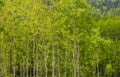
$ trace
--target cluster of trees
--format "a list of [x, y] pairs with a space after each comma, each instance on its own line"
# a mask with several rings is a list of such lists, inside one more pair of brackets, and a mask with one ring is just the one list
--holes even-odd
[[99, 9], [99, 15], [102, 14], [107, 15], [111, 15], [111, 14], [115, 16], [116, 15], [120, 15], [119, 13], [120, 11], [120, 0], [88, 0], [86, 1], [94, 7], [98, 9]]
[[85, 0], [1, 0], [0, 3], [0, 77], [89, 77], [120, 77], [120, 56], [119, 58], [120, 52], [120, 17], [118, 14], [115, 16], [106, 16], [102, 15], [98, 17], [92, 16], [94, 15], [93, 10], [94, 8], [89, 5]]

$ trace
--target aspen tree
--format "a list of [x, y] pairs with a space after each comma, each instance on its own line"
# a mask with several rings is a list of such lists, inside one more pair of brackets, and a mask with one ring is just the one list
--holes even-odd
[[54, 37], [55, 39], [54, 34], [54, 27], [53, 22], [54, 20], [52, 16], [53, 16], [53, 0], [51, 0], [50, 3], [50, 13], [51, 11], [50, 15], [51, 23], [50, 22], [51, 29], [50, 27], [51, 35], [51, 40], [52, 52], [52, 77], [55, 77], [55, 66], [54, 68], [55, 64], [55, 55], [54, 42]]
[[60, 70], [60, 55], [59, 42], [59, 38], [57, 33], [57, 63], [58, 61], [57, 65], [58, 63], [57, 67], [59, 67], [57, 69], [58, 73], [58, 77], [61, 77]]
[[28, 50], [28, 45], [29, 43], [27, 41], [26, 48], [26, 77], [30, 77], [28, 75], [28, 69], [29, 71], [28, 66], [28, 53], [29, 55]]
[[[45, 65], [44, 63], [45, 71], [45, 77], [48, 77], [48, 72], [47, 59], [47, 52], [46, 47], [45, 34], [45, 28], [46, 28], [44, 24], [45, 20], [44, 22], [44, 18], [43, 18], [39, 21], [41, 21], [42, 29], [42, 43], [43, 47], [42, 45], [44, 54], [44, 59]], [[43, 10], [42, 5], [42, 1], [40, 0], [40, 9], [41, 15], [45, 15], [46, 17], [47, 14], [46, 13], [44, 14], [42, 12], [42, 8]], [[47, 1], [44, 2], [47, 4]], [[46, 5], [46, 7], [47, 7], [47, 6]]]
[[77, 55], [76, 53], [77, 57], [77, 77], [80, 77], [80, 50], [79, 43], [77, 43]]
[[43, 45], [42, 43], [43, 47], [44, 55], [45, 69], [45, 77], [47, 77], [47, 69], [48, 71], [47, 64], [47, 55], [45, 42], [45, 29], [43, 23], [42, 26], [42, 31], [43, 29], [42, 34], [42, 39]]
[[36, 37], [36, 77], [38, 77], [38, 42]]
[[[67, 77], [67, 47], [65, 47], [66, 51], [65, 52], [65, 77]], [[67, 39], [66, 42], [67, 44]]]
[[76, 77], [76, 51], [77, 53], [76, 44], [76, 28], [74, 22], [72, 23], [73, 29], [73, 37], [74, 35], [73, 39], [74, 37], [73, 44], [73, 73], [74, 77]]
[[[13, 50], [13, 56], [14, 62], [13, 73], [13, 77], [16, 77], [16, 73], [15, 75], [16, 71], [16, 55], [15, 42], [15, 25], [13, 25], [14, 27], [13, 32], [14, 30], [13, 35], [13, 41], [14, 45]], [[15, 18], [13, 19], [14, 21], [15, 23]]]
[[[35, 41], [33, 37], [33, 77], [35, 77], [35, 72], [36, 72], [35, 67], [36, 67], [34, 58], [35, 58]], [[34, 37], [34, 36], [33, 36]]]

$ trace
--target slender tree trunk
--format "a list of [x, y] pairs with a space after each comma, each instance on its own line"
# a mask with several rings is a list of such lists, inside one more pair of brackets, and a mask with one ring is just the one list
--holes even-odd
[[32, 70], [30, 66], [30, 71], [29, 76], [32, 77]]
[[[2, 71], [0, 67], [0, 77], [2, 77]], [[1, 63], [0, 66], [1, 68]], [[0, 56], [1, 56], [1, 55], [0, 54]], [[0, 60], [0, 62], [1, 62], [1, 61]]]
[[[35, 52], [33, 60], [34, 58], [35, 60], [35, 71], [34, 69], [35, 73], [35, 77], [38, 77], [38, 35], [37, 33], [34, 37], [33, 35], [35, 45], [33, 46], [35, 46], [34, 49]], [[37, 26], [35, 22], [33, 25], [34, 29], [34, 33], [39, 32], [37, 30]], [[36, 16], [34, 16], [34, 20], [36, 20]]]
[[[2, 43], [0, 43], [1, 46], [0, 47], [1, 51], [0, 49], [0, 77], [2, 77], [2, 62], [3, 64], [2, 60], [2, 56], [1, 58], [3, 49], [2, 47]], [[4, 41], [2, 40], [0, 40], [0, 41]]]
[[67, 76], [67, 72], [66, 63], [66, 50], [65, 52], [65, 77]]
[[26, 68], [26, 77], [28, 77], [28, 69], [29, 71], [28, 66], [28, 54], [27, 52], [26, 64], [27, 65]]
[[60, 58], [59, 53], [60, 55], [59, 48], [59, 42], [58, 44], [59, 38], [57, 33], [57, 56], [58, 54], [57, 60], [58, 66], [57, 64], [58, 69], [57, 67], [58, 75], [58, 77], [60, 77]]
[[22, 65], [20, 60], [20, 66], [19, 64], [20, 68], [20, 77], [23, 77], [22, 70]]
[[[34, 63], [33, 64], [33, 77], [35, 77], [35, 71], [36, 73], [35, 66], [36, 68], [35, 60], [33, 58]], [[34, 54], [34, 56], [35, 56], [35, 55]]]
[[[66, 46], [65, 57], [65, 77], [67, 76], [67, 48]], [[66, 42], [67, 44], [67, 41]]]
[[[60, 75], [60, 58], [58, 54], [58, 77], [62, 77]], [[58, 52], [59, 54], [59, 49]]]
[[44, 55], [45, 68], [45, 77], [47, 77], [47, 69], [48, 71], [47, 64], [47, 56], [45, 44], [45, 38], [44, 31], [45, 33], [44, 29], [44, 25], [42, 25], [42, 31], [43, 29], [42, 35], [43, 43]]
[[[15, 54], [16, 56], [15, 44], [15, 26], [13, 29], [13, 44], [14, 42], [13, 51], [13, 56], [14, 62], [13, 73], [13, 77], [16, 77], [16, 58]], [[15, 22], [15, 18], [13, 18], [13, 22]], [[14, 25], [13, 24], [13, 26], [14, 26]]]
[[[44, 22], [44, 18], [41, 18], [39, 19], [40, 21], [41, 26], [42, 24], [41, 28], [42, 26], [42, 39], [43, 53], [42, 53], [44, 56], [44, 61], [43, 58], [41, 56], [41, 61], [43, 60], [44, 62], [44, 64], [42, 64], [42, 62], [40, 62], [40, 68], [41, 66], [40, 71], [40, 72], [39, 76], [42, 77], [44, 76], [44, 71], [45, 71], [45, 77], [47, 77], [48, 72], [47, 61], [47, 56], [46, 47], [45, 43], [46, 45], [45, 38], [45, 30], [44, 26], [45, 28]], [[42, 10], [43, 9], [42, 6], [42, 0], [40, 0], [40, 15], [43, 15]], [[42, 70], [44, 69], [41, 67], [44, 67], [45, 70]], [[45, 1], [47, 4], [47, 0]]]
[[36, 77], [38, 77], [38, 48], [37, 37], [36, 40]]
[[[42, 61], [40, 64], [41, 69], [40, 67], [40, 77], [43, 77], [43, 70], [42, 66], [43, 68]], [[41, 61], [43, 60], [41, 57]]]
[[79, 46], [78, 44], [77, 51], [78, 49], [77, 54], [77, 77], [80, 77], [80, 63], [79, 65], [80, 58], [79, 60], [80, 57]]
[[76, 58], [77, 60], [76, 55], [77, 50], [76, 41], [76, 28], [74, 24], [75, 23], [72, 23], [73, 27], [73, 33], [74, 37], [73, 44], [73, 73], [74, 77], [78, 76], [76, 74], [77, 71], [76, 70]]
[[28, 75], [28, 69], [29, 71], [28, 64], [28, 53], [29, 55], [28, 51], [29, 43], [27, 39], [26, 42], [26, 65], [25, 63], [26, 67], [26, 77], [30, 77]]
[[[35, 52], [34, 54], [35, 48], [35, 40], [33, 40], [33, 77], [35, 77], [35, 66], [36, 68], [35, 61]], [[33, 37], [33, 39], [34, 39], [34, 38]]]
[[53, 30], [54, 26], [52, 23], [53, 23], [52, 13], [53, 15], [52, 5], [53, 7], [52, 2], [53, 4], [53, 0], [49, 1], [51, 2], [50, 10], [51, 14], [50, 19], [51, 17], [51, 39], [52, 51], [52, 77], [55, 77], [55, 66], [54, 68], [55, 64], [55, 54], [54, 50], [55, 52], [54, 45], [54, 37], [55, 39], [54, 34], [54, 30], [53, 32], [54, 28]]
[[99, 66], [97, 62], [97, 77], [99, 77]]
[[99, 77], [99, 66], [98, 61], [99, 63], [98, 59], [99, 61], [99, 56], [97, 52], [97, 77]]
[[[12, 74], [12, 51], [10, 49], [9, 54], [9, 59], [10, 67], [9, 65], [10, 73], [8, 74]], [[11, 76], [10, 75], [10, 77], [11, 77]]]
[[[0, 53], [0, 77], [2, 76], [2, 72], [1, 67], [2, 63], [1, 58], [1, 51]], [[2, 49], [1, 46], [0, 49]]]
[[96, 74], [96, 67], [94, 65], [92, 69], [93, 71], [93, 77], [96, 77], [95, 72]]
[[22, 67], [23, 77], [25, 77], [25, 68], [24, 59], [23, 62], [21, 63], [23, 63]]
[[73, 56], [73, 65], [74, 77], [76, 77], [76, 41], [74, 41], [74, 45]]
[[16, 64], [16, 60], [15, 57], [16, 59], [15, 54], [15, 46], [14, 49], [14, 62], [13, 73], [13, 77], [17, 76], [15, 75], [16, 71], [15, 66], [16, 68], [15, 62]]
[[52, 77], [54, 77], [55, 67], [54, 68], [55, 64], [55, 59], [54, 52], [54, 48], [53, 39], [52, 41]]

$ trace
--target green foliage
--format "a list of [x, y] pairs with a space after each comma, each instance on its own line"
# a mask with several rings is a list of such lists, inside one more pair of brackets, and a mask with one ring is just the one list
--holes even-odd
[[4, 5], [4, 3], [0, 0], [0, 7]]
[[100, 14], [96, 13], [95, 12], [95, 16], [96, 14], [100, 16], [101, 14], [105, 15], [112, 15], [117, 16], [115, 15], [120, 15], [119, 8], [120, 10], [120, 1], [118, 0], [88, 0], [86, 1], [94, 7], [100, 10], [99, 11]]
[[103, 17], [99, 20], [97, 20], [99, 21], [95, 24], [100, 27], [102, 36], [104, 37], [108, 37], [112, 39], [120, 39], [119, 34], [120, 34], [119, 30], [120, 32], [120, 25], [119, 27], [120, 22], [118, 21], [120, 21], [120, 17], [118, 16], [116, 17]]
[[109, 76], [112, 76], [112, 74], [114, 71], [114, 70], [111, 64], [107, 64], [106, 67], [106, 71]]
[[[66, 75], [66, 77], [78, 77], [74, 75], [77, 75], [83, 77], [93, 77], [102, 76], [105, 74], [110, 77], [115, 73], [119, 73], [120, 67], [119, 57], [120, 49], [120, 35], [119, 37], [120, 31], [120, 19], [119, 14], [119, 10], [113, 13], [112, 11], [113, 9], [109, 12], [109, 16], [105, 16], [101, 14], [99, 10], [95, 10], [100, 16], [94, 16], [93, 9], [95, 9], [88, 4], [85, 0], [30, 0], [5, 0], [0, 2], [0, 6], [3, 5], [5, 6], [0, 7], [0, 51], [1, 49], [0, 56], [0, 76], [5, 77], [11, 77], [10, 75], [17, 77], [27, 77], [27, 74], [32, 77], [36, 77], [38, 72], [39, 77], [44, 77], [46, 76], [51, 77], [54, 71], [54, 77], [59, 77], [58, 75], [60, 74], [60, 77], [63, 77]], [[108, 10], [110, 6], [107, 6], [105, 0], [101, 0], [97, 7], [100, 8], [101, 4], [105, 4], [104, 9]], [[113, 4], [116, 1], [112, 1]]]

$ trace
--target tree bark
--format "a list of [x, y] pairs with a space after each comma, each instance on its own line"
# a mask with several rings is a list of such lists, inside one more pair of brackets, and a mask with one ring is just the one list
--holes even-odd
[[[60, 58], [58, 54], [58, 77], [62, 77], [60, 75]], [[59, 54], [59, 49], [58, 52]]]
[[[9, 54], [9, 59], [10, 67], [9, 65], [10, 73], [8, 74], [12, 74], [12, 51], [10, 49]], [[11, 76], [10, 75], [10, 77], [11, 77]]]
[[58, 77], [60, 77], [60, 58], [59, 53], [60, 55], [59, 48], [59, 42], [58, 44], [59, 38], [57, 33], [57, 64], [58, 62], [57, 67]]
[[45, 68], [45, 77], [47, 77], [47, 69], [48, 71], [47, 64], [47, 55], [45, 42], [45, 38], [44, 31], [45, 33], [44, 29], [44, 25], [42, 25], [42, 31], [43, 29], [42, 35], [43, 43], [44, 55]]
[[76, 39], [76, 27], [74, 23], [75, 22], [70, 21], [73, 23], [71, 24], [73, 27], [73, 37], [74, 35], [73, 39], [74, 37], [73, 44], [73, 73], [74, 77], [75, 77], [77, 76], [76, 71], [77, 73], [76, 68], [76, 58], [77, 60], [76, 55], [77, 50], [77, 46], [76, 42], [77, 44]]
[[[79, 65], [80, 58], [79, 60], [80, 56], [79, 47], [77, 47], [77, 77], [80, 77], [80, 63]], [[78, 43], [77, 45], [79, 46]]]
[[54, 45], [54, 37], [55, 39], [54, 34], [54, 30], [53, 32], [54, 28], [53, 30], [54, 26], [52, 23], [53, 23], [53, 17], [52, 16], [53, 12], [52, 8], [53, 4], [52, 6], [53, 0], [49, 1], [51, 2], [50, 10], [51, 14], [50, 15], [51, 23], [50, 27], [51, 25], [51, 31], [50, 29], [51, 33], [51, 39], [52, 51], [52, 77], [55, 77], [55, 66], [54, 68], [55, 64], [55, 53], [54, 50], [55, 52]]
[[66, 50], [65, 53], [65, 77], [67, 76], [67, 72], [66, 63], [66, 57], [67, 59], [66, 54]]
[[15, 62], [16, 64], [16, 61], [15, 57], [16, 59], [15, 54], [15, 47], [14, 50], [14, 62], [13, 73], [13, 77], [17, 76], [15, 75], [16, 71], [15, 66], [16, 68]]
[[53, 39], [52, 42], [52, 77], [54, 77], [54, 76], [55, 66], [54, 68], [55, 64], [55, 59], [54, 52], [54, 48]]
[[20, 77], [23, 77], [22, 70], [22, 64], [20, 59], [20, 66], [19, 64], [20, 68]]
[[[67, 48], [66, 46], [65, 57], [65, 77], [67, 76]], [[67, 44], [67, 39], [66, 42]]]
[[98, 65], [99, 61], [99, 55], [98, 52], [96, 56], [97, 58], [97, 77], [99, 77], [99, 63]]
[[73, 70], [74, 72], [73, 71], [74, 77], [76, 77], [76, 41], [74, 41], [74, 45], [73, 56]]
[[23, 77], [25, 77], [25, 63], [24, 65], [25, 62], [23, 58], [23, 62], [21, 63], [23, 63], [22, 67]]
[[[33, 40], [33, 77], [35, 77], [35, 66], [36, 68], [35, 61], [35, 52], [34, 54], [35, 48], [35, 40]], [[33, 39], [34, 39], [34, 38], [33, 37]]]
[[36, 77], [38, 77], [38, 48], [37, 37], [36, 40]]
[[27, 54], [26, 65], [26, 77], [28, 77], [28, 69], [29, 71], [28, 66], [28, 52]]

